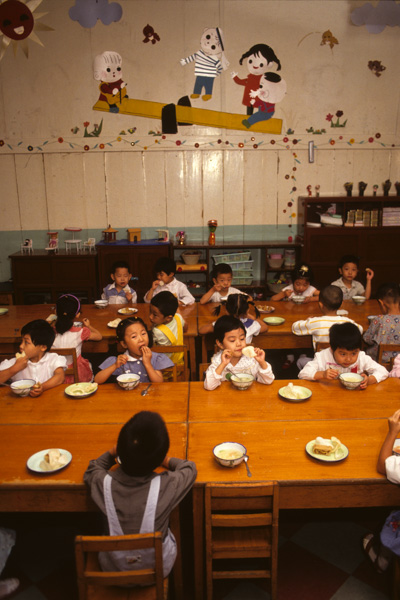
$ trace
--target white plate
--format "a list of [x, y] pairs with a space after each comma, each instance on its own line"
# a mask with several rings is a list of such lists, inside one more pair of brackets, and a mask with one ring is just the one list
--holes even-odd
[[308, 455], [313, 458], [320, 461], [325, 462], [333, 463], [340, 462], [346, 459], [349, 454], [348, 448], [342, 443], [334, 455], [327, 455], [315, 454], [312, 450], [312, 448], [315, 443], [315, 439], [307, 443], [305, 450]]
[[261, 314], [269, 314], [275, 311], [275, 308], [271, 306], [265, 305], [261, 305], [266, 308], [268, 309], [266, 310], [261, 307], [262, 306], [257, 306], [258, 309]]
[[40, 466], [41, 461], [44, 460], [44, 456], [48, 453], [50, 449], [46, 449], [38, 452], [34, 454], [28, 459], [27, 464], [27, 468], [31, 471], [42, 474], [50, 475], [58, 472], [66, 467], [70, 463], [72, 459], [72, 455], [69, 451], [59, 448], [58, 449], [60, 453], [66, 455], [67, 459], [67, 463], [60, 467], [51, 471], [43, 471]]
[[138, 310], [137, 308], [130, 307], [126, 307], [118, 310], [118, 313], [124, 315], [130, 315], [135, 313], [139, 311]]
[[[97, 391], [98, 387], [98, 383], [92, 383], [86, 382], [88, 383], [76, 383], [69, 386], [65, 389], [65, 394], [70, 397], [77, 398], [84, 398], [88, 397], [92, 395]], [[94, 386], [91, 391], [84, 391], [88, 386]]]
[[285, 392], [288, 387], [289, 386], [285, 386], [279, 389], [278, 392], [279, 397], [284, 400], [290, 402], [294, 402], [296, 403], [308, 401], [312, 395], [312, 391], [308, 388], [301, 386], [296, 386], [298, 385], [294, 386], [293, 387], [297, 389], [295, 390], [300, 390], [307, 394], [305, 397], [301, 398], [290, 398], [285, 395]]
[[114, 325], [114, 321], [116, 320], [111, 321], [107, 323], [107, 326], [111, 328], [115, 328], [116, 329], [118, 327], [119, 321], [120, 323], [122, 320], [121, 318], [120, 321], [119, 320], [118, 324]]

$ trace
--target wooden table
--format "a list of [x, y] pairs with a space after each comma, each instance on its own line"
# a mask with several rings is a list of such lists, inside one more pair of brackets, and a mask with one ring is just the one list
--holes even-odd
[[[292, 333], [292, 326], [295, 321], [306, 319], [313, 316], [322, 316], [317, 302], [311, 302], [300, 305], [290, 301], [273, 302], [269, 300], [255, 305], [266, 305], [274, 307], [275, 311], [269, 315], [262, 314], [261, 317], [272, 316], [284, 317], [285, 321], [281, 326], [269, 326], [268, 332], [264, 333], [253, 338], [253, 344], [264, 349], [278, 349], [311, 348], [312, 344], [311, 336], [297, 336]], [[352, 301], [344, 301], [341, 308], [348, 311], [347, 316], [363, 326], [365, 331], [369, 326], [368, 315], [381, 314], [379, 303], [375, 300], [368, 300], [362, 305], [357, 305]], [[215, 303], [209, 303], [198, 306], [198, 327], [216, 320], [213, 310], [219, 304]], [[214, 343], [212, 334], [202, 335], [202, 362], [207, 362], [207, 351], [214, 349]], [[222, 309], [221, 315], [226, 314]]]

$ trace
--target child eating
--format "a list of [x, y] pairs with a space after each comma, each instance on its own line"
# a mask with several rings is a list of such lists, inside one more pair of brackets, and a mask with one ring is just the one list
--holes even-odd
[[[382, 310], [383, 314], [375, 316], [371, 322], [368, 329], [364, 334], [364, 340], [369, 346], [366, 350], [367, 354], [376, 360], [378, 356], [378, 350], [379, 344], [400, 344], [400, 289], [398, 283], [387, 283], [380, 286], [377, 293], [377, 298]], [[389, 362], [391, 358], [397, 355], [397, 352], [383, 352], [382, 357], [382, 362]]]
[[211, 273], [213, 285], [209, 291], [204, 294], [200, 300], [200, 304], [205, 304], [209, 302], [221, 302], [221, 300], [226, 300], [230, 294], [240, 294], [241, 290], [231, 287], [233, 276], [231, 266], [225, 263], [220, 263], [215, 265]]
[[35, 397], [39, 396], [44, 391], [60, 385], [64, 382], [64, 372], [67, 367], [67, 362], [65, 357], [49, 352], [55, 339], [55, 333], [49, 322], [39, 319], [30, 322], [23, 326], [21, 331], [22, 339], [20, 346], [20, 354], [14, 358], [2, 361], [0, 365], [0, 383], [4, 383], [9, 380], [13, 381], [19, 381], [23, 379], [31, 379], [37, 382], [30, 392], [30, 396]]
[[132, 373], [140, 376], [140, 382], [163, 382], [162, 370], [173, 366], [173, 362], [164, 354], [152, 352], [150, 349], [153, 341], [151, 332], [148, 332], [145, 323], [139, 317], [130, 317], [120, 322], [116, 330], [117, 339], [126, 350], [124, 354], [108, 357], [99, 367], [101, 370], [95, 376], [94, 381], [101, 384], [106, 382], [111, 376], [115, 379], [119, 375], [126, 373]]
[[338, 269], [341, 277], [333, 282], [332, 285], [336, 285], [342, 289], [344, 300], [350, 300], [353, 296], [364, 295], [368, 301], [371, 295], [371, 281], [374, 276], [374, 272], [368, 268], [366, 270], [366, 286], [365, 290], [361, 283], [355, 280], [358, 274], [359, 264], [359, 259], [353, 255], [345, 255], [340, 260]]
[[319, 296], [319, 292], [315, 287], [311, 285], [312, 277], [312, 273], [311, 268], [307, 265], [303, 264], [295, 269], [292, 279], [293, 283], [285, 287], [278, 293], [271, 297], [271, 301], [290, 300], [291, 296], [296, 295], [304, 296], [305, 298], [304, 302], [318, 301]]
[[242, 322], [238, 318], [227, 315], [219, 318], [215, 323], [214, 332], [216, 344], [220, 350], [212, 357], [212, 361], [205, 374], [204, 388], [208, 390], [212, 390], [220, 386], [222, 381], [226, 380], [227, 373], [235, 374], [244, 372], [253, 375], [259, 383], [270, 384], [274, 381], [274, 376], [270, 364], [266, 362], [264, 350], [258, 348], [254, 348], [254, 356], [250, 357], [242, 353], [246, 345], [246, 331]]
[[[168, 526], [170, 514], [192, 487], [197, 475], [196, 467], [193, 462], [167, 456], [170, 444], [167, 427], [161, 416], [156, 412], [142, 411], [133, 416], [122, 428], [119, 434], [117, 445], [90, 463], [83, 479], [90, 489], [91, 497], [107, 519], [108, 525], [104, 534], [114, 536], [161, 531], [163, 540], [162, 546], [164, 577], [168, 576], [174, 564], [177, 552], [175, 539]], [[142, 569], [154, 566], [154, 555], [147, 564], [143, 564], [148, 557], [143, 555], [142, 560], [129, 562], [129, 553], [121, 552], [99, 553], [99, 561], [103, 571], [114, 571]], [[161, 465], [167, 470], [159, 474], [154, 470]], [[116, 460], [119, 466], [115, 469]]]
[[137, 293], [128, 285], [132, 277], [128, 263], [124, 261], [118, 261], [113, 264], [111, 276], [113, 283], [106, 286], [103, 291], [101, 299], [108, 300], [109, 304], [126, 304], [131, 301], [136, 304], [137, 300]]
[[190, 305], [195, 303], [195, 299], [188, 290], [186, 285], [175, 278], [176, 268], [176, 264], [173, 259], [166, 257], [162, 257], [157, 260], [154, 268], [156, 275], [156, 280], [153, 282], [151, 287], [144, 297], [145, 303], [150, 303], [153, 296], [163, 291], [168, 291], [177, 297], [179, 302], [183, 305]]
[[314, 359], [307, 363], [298, 375], [299, 379], [317, 380], [315, 381], [336, 379], [341, 373], [360, 373], [363, 377], [363, 381], [359, 387], [363, 390], [369, 385], [385, 380], [388, 376], [387, 370], [369, 357], [365, 352], [361, 351], [362, 337], [357, 325], [353, 323], [333, 324], [329, 331], [329, 339], [330, 347], [321, 351], [316, 353]]
[[[166, 346], [183, 345], [183, 334], [187, 329], [187, 325], [180, 314], [176, 312], [178, 308], [178, 300], [170, 291], [163, 291], [154, 296], [151, 300], [150, 305], [150, 320], [153, 326], [153, 339], [156, 344]], [[183, 353], [171, 353], [166, 355], [176, 364], [183, 365]]]

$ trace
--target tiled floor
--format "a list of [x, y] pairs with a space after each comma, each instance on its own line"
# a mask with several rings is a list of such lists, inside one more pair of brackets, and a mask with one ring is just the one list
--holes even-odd
[[[392, 575], [390, 570], [383, 575], [377, 574], [361, 550], [361, 538], [366, 532], [378, 530], [388, 510], [384, 509], [354, 509], [330, 511], [282, 511], [280, 517], [279, 584], [279, 600], [385, 600], [391, 596]], [[73, 551], [73, 538], [78, 533], [95, 533], [97, 523], [92, 515], [23, 515], [17, 516], [0, 515], [0, 524], [17, 530], [17, 543], [8, 562], [3, 576], [18, 577], [21, 581], [20, 589], [10, 598], [14, 600], [77, 600]], [[269, 600], [267, 586], [256, 583], [243, 582], [239, 583], [224, 583], [215, 589], [215, 600]]]

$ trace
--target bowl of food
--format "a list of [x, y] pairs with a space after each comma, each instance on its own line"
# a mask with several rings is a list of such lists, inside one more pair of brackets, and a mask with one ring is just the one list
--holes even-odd
[[242, 391], [248, 389], [253, 383], [255, 379], [253, 375], [246, 373], [239, 373], [235, 374], [232, 374], [230, 380], [234, 387]]
[[100, 299], [102, 300], [97, 300], [94, 302], [97, 308], [106, 308], [108, 305], [108, 300]]
[[366, 300], [366, 298], [365, 296], [361, 296], [357, 295], [352, 297], [353, 302], [358, 305], [362, 305]]
[[25, 379], [17, 381], [11, 383], [11, 388], [14, 394], [18, 396], [23, 397], [28, 396], [32, 388], [36, 385], [36, 381], [31, 379]]
[[282, 325], [285, 321], [286, 320], [282, 317], [274, 316], [268, 316], [270, 317], [265, 317], [264, 316], [263, 321], [269, 325], [276, 326]]
[[339, 375], [339, 379], [343, 386], [347, 389], [352, 390], [358, 388], [364, 379], [361, 374], [355, 373], [343, 373]]
[[138, 385], [140, 380], [140, 376], [136, 374], [130, 373], [126, 373], [119, 375], [117, 378], [117, 382], [119, 386], [123, 389], [128, 391], [132, 390]]
[[247, 452], [246, 447], [239, 443], [233, 442], [224, 442], [217, 445], [213, 448], [213, 454], [216, 461], [221, 465], [227, 467], [234, 467], [239, 465], [243, 460]]
[[305, 300], [305, 296], [293, 294], [289, 299], [295, 303], [300, 304], [304, 302]]
[[198, 263], [201, 255], [201, 251], [191, 251], [187, 250], [189, 251], [184, 251], [181, 255], [181, 256], [183, 260], [186, 265], [194, 265]]

